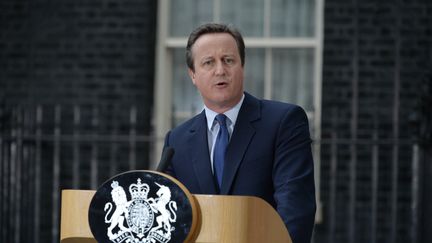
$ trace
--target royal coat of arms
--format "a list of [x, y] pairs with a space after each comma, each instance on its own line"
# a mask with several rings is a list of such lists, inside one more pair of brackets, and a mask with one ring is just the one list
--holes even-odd
[[107, 231], [107, 235], [110, 241], [116, 243], [165, 243], [171, 241], [171, 232], [176, 229], [170, 224], [176, 222], [176, 217], [177, 206], [176, 202], [171, 200], [171, 192], [169, 187], [156, 183], [154, 183], [158, 188], [156, 192], [157, 197], [153, 198], [149, 198], [150, 187], [147, 183], [142, 183], [139, 177], [136, 183], [130, 184], [128, 190], [132, 198], [128, 201], [126, 192], [122, 186], [116, 181], [112, 181], [111, 185], [112, 189], [111, 194], [112, 202], [107, 202], [104, 207], [105, 215], [105, 223], [109, 225]]

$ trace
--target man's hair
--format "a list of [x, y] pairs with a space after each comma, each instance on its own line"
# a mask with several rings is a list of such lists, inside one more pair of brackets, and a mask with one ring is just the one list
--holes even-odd
[[193, 71], [195, 71], [194, 66], [194, 62], [191, 48], [199, 37], [205, 34], [214, 33], [227, 33], [231, 35], [235, 39], [241, 60], [242, 67], [244, 66], [245, 60], [245, 46], [243, 38], [240, 32], [235, 28], [231, 25], [228, 25], [216, 23], [208, 23], [200, 26], [193, 30], [189, 36], [186, 48], [186, 58], [187, 66]]

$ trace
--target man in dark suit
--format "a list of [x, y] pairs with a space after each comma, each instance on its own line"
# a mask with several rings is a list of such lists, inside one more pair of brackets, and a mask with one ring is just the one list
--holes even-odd
[[314, 176], [308, 122], [305, 112], [298, 106], [274, 101], [260, 100], [243, 91], [245, 47], [241, 34], [230, 26], [210, 23], [201, 26], [192, 32], [188, 40], [186, 53], [189, 75], [202, 96], [205, 108], [201, 113], [170, 131], [165, 137], [165, 147], [173, 147], [175, 152], [170, 165], [166, 172], [177, 178], [194, 194], [248, 195], [263, 198], [276, 209], [286, 225], [294, 243], [310, 242], [313, 229], [316, 206], [315, 201]]

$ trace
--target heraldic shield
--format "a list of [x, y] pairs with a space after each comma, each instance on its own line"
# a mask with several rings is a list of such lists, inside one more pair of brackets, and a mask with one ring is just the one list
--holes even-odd
[[182, 242], [190, 240], [197, 224], [196, 206], [192, 196], [186, 188], [179, 182], [175, 179], [162, 173], [150, 171], [130, 171], [118, 175], [105, 182], [96, 192], [90, 203], [88, 218], [91, 231], [98, 242], [109, 243], [155, 243]]

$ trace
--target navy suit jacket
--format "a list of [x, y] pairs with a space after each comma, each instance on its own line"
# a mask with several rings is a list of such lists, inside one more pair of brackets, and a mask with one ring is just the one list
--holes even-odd
[[311, 149], [311, 142], [307, 117], [303, 109], [298, 106], [274, 101], [260, 100], [246, 93], [236, 122], [233, 133], [227, 148], [222, 183], [219, 191], [212, 172], [207, 137], [207, 125], [204, 111], [167, 133], [165, 140], [165, 147], [170, 146], [176, 151], [166, 172], [172, 175], [184, 184], [191, 193], [198, 194], [246, 195], [259, 197], [265, 200], [275, 208], [283, 220], [294, 243], [310, 242], [313, 228], [316, 209], [313, 164]]

